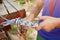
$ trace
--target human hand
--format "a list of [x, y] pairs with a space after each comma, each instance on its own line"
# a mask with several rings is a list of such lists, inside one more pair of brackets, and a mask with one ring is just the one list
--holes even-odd
[[58, 18], [47, 16], [42, 16], [41, 18], [40, 16], [40, 21], [42, 18], [43, 22], [39, 23], [41, 24], [35, 29], [38, 30], [43, 29], [48, 32], [49, 32], [55, 28], [58, 28], [59, 27], [59, 23]]

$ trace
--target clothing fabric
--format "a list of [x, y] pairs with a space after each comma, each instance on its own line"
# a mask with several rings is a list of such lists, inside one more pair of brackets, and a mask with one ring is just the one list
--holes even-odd
[[[46, 31], [42, 29], [38, 31], [38, 34], [43, 38], [46, 40], [60, 40], [60, 28], [55, 28], [55, 29], [49, 32], [46, 32]], [[50, 0], [44, 0], [44, 7], [42, 16], [50, 16]], [[58, 1], [55, 6], [54, 11], [52, 13], [52, 17], [60, 18], [60, 0], [58, 0]], [[55, 2], [57, 0], [52, 0]], [[40, 25], [40, 22], [39, 23]]]

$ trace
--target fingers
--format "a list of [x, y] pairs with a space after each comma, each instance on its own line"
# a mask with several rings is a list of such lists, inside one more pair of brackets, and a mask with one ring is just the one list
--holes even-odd
[[51, 26], [53, 25], [45, 22], [47, 21], [43, 21], [36, 29], [38, 31], [42, 29], [48, 32], [49, 32], [55, 28], [56, 27]]
[[40, 16], [39, 19], [42, 20], [40, 19], [44, 20], [50, 17], [48, 16]]
[[43, 25], [40, 24], [39, 26], [35, 28], [37, 31], [41, 30], [43, 26]]

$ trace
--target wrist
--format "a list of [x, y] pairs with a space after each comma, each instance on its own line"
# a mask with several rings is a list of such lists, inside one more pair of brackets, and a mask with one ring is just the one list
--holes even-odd
[[34, 17], [34, 14], [29, 14], [31, 15], [27, 17], [27, 21], [33, 21]]
[[32, 19], [31, 18], [27, 18], [27, 21], [32, 21]]

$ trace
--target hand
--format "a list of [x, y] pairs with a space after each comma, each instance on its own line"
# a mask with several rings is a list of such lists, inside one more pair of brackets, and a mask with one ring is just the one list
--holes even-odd
[[42, 18], [44, 21], [40, 23], [40, 25], [35, 29], [38, 30], [43, 29], [48, 32], [49, 32], [55, 28], [58, 28], [59, 24], [58, 18], [56, 18], [48, 16], [44, 16], [40, 17], [40, 21]]

